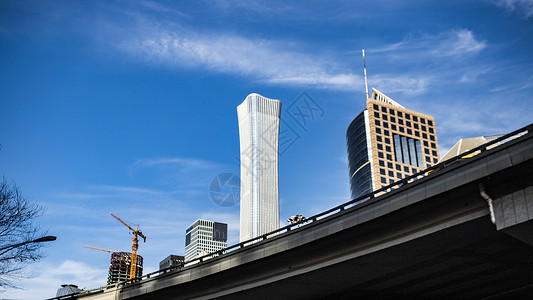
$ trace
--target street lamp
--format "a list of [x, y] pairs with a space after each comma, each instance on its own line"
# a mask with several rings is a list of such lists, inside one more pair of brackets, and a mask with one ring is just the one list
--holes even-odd
[[302, 215], [294, 215], [296, 216], [292, 216], [286, 221], [289, 222], [291, 224], [293, 224], [302, 223], [307, 221], [307, 218]]
[[32, 243], [36, 243], [52, 241], [56, 240], [58, 238], [55, 236], [45, 236], [34, 240], [11, 245], [1, 248], [0, 247], [0, 251], [4, 250], [6, 250], [1, 253], [0, 252], [0, 256], [13, 249], [24, 245]]
[[29, 242], [27, 243], [37, 243], [42, 242], [53, 241], [57, 239], [57, 237], [55, 236], [45, 236]]

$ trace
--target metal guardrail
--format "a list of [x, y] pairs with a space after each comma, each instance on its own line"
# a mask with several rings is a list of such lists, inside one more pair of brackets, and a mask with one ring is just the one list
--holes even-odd
[[502, 144], [513, 140], [523, 135], [530, 134], [533, 132], [533, 123], [524, 127], [502, 136], [447, 160], [427, 168], [426, 169], [369, 193], [337, 206], [296, 223], [291, 224], [260, 236], [251, 239], [205, 255], [186, 262], [185, 266], [173, 266], [150, 273], [143, 276], [94, 289], [86, 290], [72, 294], [51, 298], [48, 300], [56, 300], [71, 299], [79, 296], [103, 292], [108, 289], [124, 286], [137, 283], [143, 280], [159, 276], [168, 273], [193, 268], [201, 265], [204, 261], [227, 254], [233, 251], [247, 247], [267, 239], [272, 238], [299, 228], [307, 223], [312, 223], [326, 218], [351, 208], [355, 208], [357, 205], [382, 195], [390, 191], [398, 189], [416, 180], [429, 175], [448, 166], [471, 157], [470, 154], [481, 153], [492, 150], [490, 146], [497, 144]]

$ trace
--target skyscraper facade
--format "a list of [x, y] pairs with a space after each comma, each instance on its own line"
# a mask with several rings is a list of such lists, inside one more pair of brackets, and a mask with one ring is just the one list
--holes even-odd
[[240, 211], [240, 241], [244, 241], [279, 228], [279, 206], [278, 173], [279, 130], [281, 109], [281, 101], [266, 98], [258, 94], [252, 93], [237, 107], [239, 126], [240, 148], [241, 182]]
[[439, 158], [438, 145], [434, 117], [407, 109], [402, 106], [376, 89], [372, 89], [372, 96], [367, 101], [367, 108], [354, 119], [349, 126], [346, 134], [350, 182], [351, 198], [354, 199], [420, 171], [438, 162]]
[[189, 226], [186, 230], [185, 253], [185, 262], [189, 261], [198, 257], [223, 249], [227, 247], [227, 224], [215, 222], [207, 220], [199, 219]]

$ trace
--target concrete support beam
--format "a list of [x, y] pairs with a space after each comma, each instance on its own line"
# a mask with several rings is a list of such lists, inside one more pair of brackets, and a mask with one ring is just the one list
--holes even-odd
[[494, 211], [497, 229], [507, 233], [516, 238], [532, 246], [533, 246], [533, 185], [498, 198], [494, 200]]

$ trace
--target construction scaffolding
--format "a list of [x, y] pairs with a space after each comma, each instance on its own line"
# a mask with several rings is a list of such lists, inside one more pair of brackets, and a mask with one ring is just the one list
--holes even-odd
[[146, 237], [139, 229], [139, 225], [135, 226], [138, 227], [135, 229], [129, 225], [121, 219], [112, 213], [109, 214], [112, 216], [131, 230], [134, 236], [132, 239], [132, 252], [130, 255], [130, 261], [132, 262], [130, 265], [130, 272], [129, 270], [130, 275], [129, 279], [132, 279], [137, 277], [139, 277], [135, 275], [138, 274], [136, 268], [138, 264], [137, 261], [137, 252], [138, 248], [139, 236], [144, 239], [142, 240], [146, 243]]
[[[112, 252], [111, 255], [111, 259], [109, 269], [108, 279], [107, 284], [113, 284], [121, 281], [125, 281], [130, 278], [131, 260], [131, 253], [125, 252]], [[143, 265], [143, 257], [137, 254], [135, 273], [136, 273], [134, 277], [142, 277]]]

